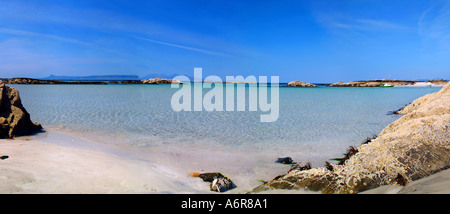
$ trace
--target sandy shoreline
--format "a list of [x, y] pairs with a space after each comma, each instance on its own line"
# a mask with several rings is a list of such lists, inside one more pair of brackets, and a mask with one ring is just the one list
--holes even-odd
[[26, 140], [30, 138], [23, 138], [12, 140], [1, 140], [0, 145], [0, 152], [10, 157], [0, 162], [0, 193], [129, 193], [152, 192], [169, 192], [176, 188], [177, 183], [172, 181], [181, 176], [167, 168], [157, 166], [152, 163], [140, 160], [134, 160], [126, 158], [106, 152], [93, 149], [71, 147], [58, 145], [43, 141], [35, 140], [31, 136], [32, 140]]
[[212, 152], [213, 150], [206, 148], [172, 148], [157, 147], [153, 148], [118, 147], [96, 143], [82, 138], [52, 131], [34, 136], [22, 137], [11, 140], [0, 139], [0, 155], [9, 155], [8, 159], [0, 160], [0, 193], [183, 193], [201, 193], [205, 194], [214, 193], [209, 190], [209, 184], [198, 178], [189, 177], [188, 173], [193, 171], [204, 172], [220, 172], [228, 176], [236, 183], [238, 187], [226, 193], [244, 193], [261, 184], [259, 180], [269, 180], [288, 169], [290, 165], [282, 165], [263, 161], [272, 158], [266, 154], [259, 154], [256, 150], [253, 155], [249, 156], [247, 151], [238, 152], [222, 151]]
[[[0, 160], [0, 193], [4, 194], [13, 193], [136, 193], [156, 193], [207, 194], [211, 193], [208, 184], [197, 178], [192, 178], [188, 176], [187, 172], [197, 169], [201, 171], [220, 171], [230, 176], [239, 187], [226, 193], [245, 193], [260, 184], [258, 178], [269, 179], [285, 171], [289, 166], [274, 164], [258, 164], [261, 160], [242, 157], [235, 161], [243, 163], [239, 166], [235, 164], [220, 165], [220, 160], [214, 161], [215, 154], [206, 155], [202, 159], [197, 157], [189, 151], [185, 153], [178, 151], [167, 152], [157, 151], [150, 157], [148, 151], [141, 152], [134, 149], [112, 147], [91, 142], [84, 139], [55, 132], [49, 132], [37, 136], [21, 137], [14, 140], [0, 140], [0, 155], [9, 155], [8, 159]], [[428, 177], [409, 183], [403, 187], [396, 185], [388, 185], [366, 191], [361, 194], [410, 194], [433, 193], [450, 193], [450, 170], [445, 170]], [[298, 190], [273, 190], [260, 193], [275, 194], [316, 194], [320, 192]], [[240, 156], [235, 154], [226, 159], [235, 159]], [[54, 142], [64, 140], [59, 145]]]

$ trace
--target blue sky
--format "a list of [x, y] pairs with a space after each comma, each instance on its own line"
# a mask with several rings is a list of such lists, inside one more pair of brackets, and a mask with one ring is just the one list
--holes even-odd
[[450, 79], [450, 1], [410, 0], [373, 1], [368, 0], [256, 1], [193, 1], [172, 1], [168, 0], [126, 1], [119, 0], [101, 1], [86, 0], [44, 1], [18, 1], [0, 0], [0, 77], [45, 77], [51, 75], [115, 75], [122, 74], [143, 76], [154, 73], [163, 74], [193, 74], [194, 67], [202, 67], [204, 76], [217, 75], [223, 78], [227, 75], [279, 76], [281, 82], [296, 80], [311, 82], [331, 82], [386, 78], [390, 75], [394, 79], [416, 79], [439, 78]]

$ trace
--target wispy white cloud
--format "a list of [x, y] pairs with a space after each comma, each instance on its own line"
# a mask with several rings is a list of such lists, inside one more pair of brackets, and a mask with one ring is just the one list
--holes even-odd
[[422, 45], [424, 49], [427, 53], [444, 54], [450, 54], [450, 2], [446, 1], [439, 1], [423, 12], [418, 22], [418, 32], [422, 39]]
[[204, 49], [186, 46], [172, 43], [160, 41], [157, 40], [140, 37], [134, 36], [130, 36], [133, 38], [139, 39], [145, 41], [154, 43], [167, 46], [183, 49], [200, 53], [202, 53], [210, 55], [225, 56], [230, 57], [232, 56], [224, 53], [212, 51]]
[[[316, 10], [314, 14], [317, 22], [331, 35], [331, 41], [334, 41], [334, 44], [341, 44], [338, 42], [343, 42], [351, 44], [350, 48], [369, 48], [373, 50], [385, 51], [392, 47], [391, 42], [403, 36], [409, 36], [417, 34], [417, 26], [413, 25], [410, 26], [393, 20], [386, 20], [385, 16], [373, 17], [367, 17], [360, 13], [354, 14], [350, 13], [327, 11], [318, 11]], [[338, 50], [343, 51], [340, 47]]]
[[[100, 9], [82, 8], [52, 3], [48, 3], [44, 6], [31, 2], [24, 2], [16, 3], [11, 3], [0, 6], [0, 18], [12, 20], [18, 20], [22, 22], [55, 26], [61, 25], [101, 32], [106, 33], [119, 37], [123, 36], [129, 38], [129, 35], [134, 35], [139, 39], [159, 44], [216, 56], [225, 56], [240, 55], [244, 52], [251, 52], [249, 49], [213, 36], [184, 29], [179, 29], [165, 25], [158, 21], [150, 20]], [[57, 40], [76, 43], [76, 41], [66, 38], [59, 38], [56, 36], [51, 36], [35, 34], [34, 36], [39, 36]]]
[[[120, 58], [109, 57], [111, 58], [105, 58], [79, 55], [68, 53], [63, 54], [57, 51], [51, 50], [47, 50], [36, 40], [43, 39], [60, 42], [63, 44], [69, 43], [79, 45], [84, 49], [89, 48], [95, 48], [105, 50], [92, 43], [84, 42], [79, 40], [48, 34], [10, 29], [0, 28], [0, 35], [5, 34], [9, 34], [14, 36], [0, 41], [0, 77], [6, 77], [29, 76], [32, 72], [37, 77], [41, 77], [40, 72], [63, 71], [71, 70], [74, 65], [99, 64], [111, 64], [123, 62]], [[108, 52], [114, 51], [106, 49]]]
[[366, 30], [381, 31], [402, 32], [415, 32], [417, 28], [403, 25], [391, 22], [380, 20], [362, 19], [358, 19], [357, 18], [355, 27], [361, 29]]
[[0, 33], [16, 35], [22, 36], [35, 37], [43, 38], [52, 40], [56, 40], [58, 41], [72, 43], [80, 45], [89, 46], [95, 46], [94, 44], [78, 40], [75, 39], [58, 36], [53, 35], [49, 34], [40, 33], [28, 31], [19, 30], [3, 28], [0, 28]]
[[407, 26], [393, 22], [389, 21], [373, 19], [356, 18], [334, 14], [321, 14], [318, 19], [318, 22], [331, 30], [349, 30], [358, 31], [365, 32], [363, 31], [370, 32], [407, 32], [412, 33], [416, 32], [416, 27]]
[[83, 41], [71, 38], [53, 35], [53, 34], [35, 32], [22, 30], [4, 28], [0, 28], [0, 34], [8, 34], [25, 37], [33, 38], [48, 39], [46, 40], [56, 41], [64, 43], [69, 43], [82, 46], [83, 47], [102, 51], [115, 54], [118, 55], [128, 55], [130, 54], [124, 52], [113, 49], [107, 47], [101, 46], [95, 43]]

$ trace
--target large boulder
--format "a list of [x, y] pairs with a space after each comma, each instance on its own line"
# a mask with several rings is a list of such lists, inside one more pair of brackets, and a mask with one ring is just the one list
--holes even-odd
[[298, 81], [294, 81], [290, 82], [284, 86], [291, 87], [316, 87], [316, 85], [310, 83], [306, 83], [301, 81], [296, 80]]
[[404, 185], [408, 182], [416, 180], [450, 167], [450, 82], [439, 91], [422, 97], [400, 111], [403, 116], [389, 125], [374, 139], [369, 142], [358, 147], [352, 156], [347, 159], [342, 165], [336, 165], [305, 170], [292, 170], [253, 190], [254, 192], [272, 189], [304, 189], [320, 191], [324, 193], [356, 193], [383, 185], [390, 184]]
[[0, 83], [0, 138], [11, 138], [24, 135], [29, 135], [41, 130], [42, 130], [42, 126], [37, 123], [33, 123], [30, 119], [30, 115], [22, 105], [18, 90], [8, 86], [4, 83]]

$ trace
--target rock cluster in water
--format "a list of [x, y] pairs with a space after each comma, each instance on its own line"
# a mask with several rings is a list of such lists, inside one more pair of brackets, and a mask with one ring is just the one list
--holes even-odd
[[310, 83], [306, 83], [301, 81], [296, 80], [298, 81], [294, 81], [290, 82], [284, 86], [291, 87], [316, 87], [316, 85]]
[[397, 86], [414, 85], [416, 81], [400, 80], [393, 80], [383, 79], [381, 80], [374, 80], [358, 81], [354, 81], [346, 83], [344, 82], [342, 82], [334, 83], [327, 86], [331, 87], [377, 87], [385, 85], [387, 83], [391, 85]]
[[157, 78], [152, 78], [154, 79], [142, 80], [143, 85], [144, 84], [168, 84], [177, 83], [181, 83], [180, 81], [176, 80], [169, 79]]
[[18, 90], [8, 86], [4, 83], [0, 83], [0, 138], [11, 138], [19, 136], [33, 134], [34, 132], [42, 130], [42, 126], [40, 124], [32, 122], [29, 114], [23, 106], [20, 98]]
[[439, 79], [433, 80], [435, 79], [431, 79], [429, 80], [428, 81], [428, 82], [438, 85], [444, 85], [448, 83], [449, 81], [441, 79]]
[[304, 189], [329, 193], [356, 193], [380, 186], [389, 184], [404, 185], [408, 182], [422, 178], [450, 167], [450, 82], [439, 91], [419, 98], [398, 112], [403, 116], [389, 125], [374, 139], [354, 149], [353, 154], [341, 164], [333, 165], [328, 163], [326, 167], [322, 167], [305, 170], [301, 169], [294, 169], [256, 188], [251, 192], [257, 192], [272, 189]]

